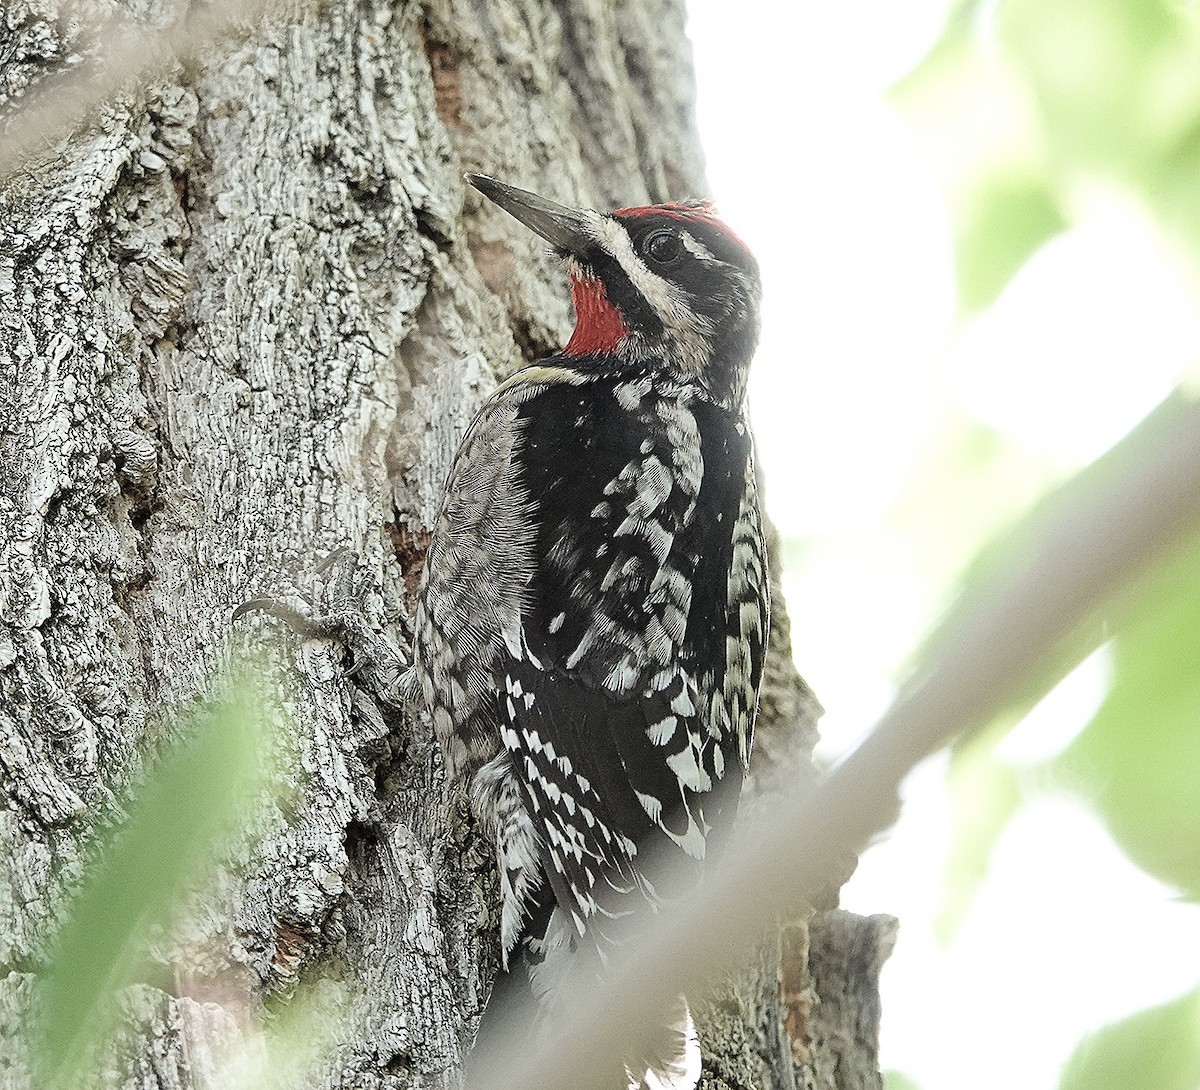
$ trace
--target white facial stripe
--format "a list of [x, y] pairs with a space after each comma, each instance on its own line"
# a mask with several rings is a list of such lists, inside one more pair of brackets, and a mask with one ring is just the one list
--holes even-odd
[[681, 240], [686, 249], [702, 261], [711, 264], [724, 264], [698, 240], [687, 232], [681, 232]]
[[711, 324], [689, 306], [686, 296], [676, 285], [652, 272], [635, 252], [629, 234], [620, 223], [607, 217], [598, 217], [600, 222], [594, 225], [594, 236], [599, 244], [614, 257], [629, 277], [636, 290], [642, 294], [668, 329], [677, 360], [687, 370], [695, 374], [701, 374], [710, 353], [709, 339], [712, 332]]

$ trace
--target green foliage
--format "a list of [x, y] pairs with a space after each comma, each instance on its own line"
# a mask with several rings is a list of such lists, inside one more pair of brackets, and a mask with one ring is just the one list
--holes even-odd
[[[1115, 633], [1113, 687], [1091, 725], [1046, 778], [1069, 783], [1100, 809], [1116, 837], [1135, 861], [1191, 893], [1200, 882], [1200, 732], [1200, 536], [1154, 577], [1134, 587], [1107, 586], [1110, 602], [1084, 624], [1053, 658], [1031, 666], [1026, 689], [1009, 718], [955, 749], [948, 785], [954, 822], [943, 904], [937, 928], [944, 941], [950, 938], [967, 911], [987, 871], [992, 849], [1024, 798], [1016, 769], [996, 757], [995, 746], [1050, 685], [1096, 645]], [[953, 640], [961, 621], [1005, 606], [994, 600], [994, 587], [1010, 582], [1006, 574], [1037, 565], [1042, 552], [1051, 546], [1047, 527], [1056, 516], [1069, 512], [1091, 523], [1094, 535], [1106, 532], [1106, 515], [1096, 499], [1104, 487], [1132, 479], [1172, 432], [1191, 425], [1194, 410], [1186, 398], [1171, 398], [1110, 452], [1033, 506], [1023, 518], [978, 553], [964, 575], [955, 606], [932, 640]], [[917, 654], [918, 663], [937, 649], [932, 641]]]
[[977, 13], [967, 5], [948, 23], [944, 35], [925, 62], [893, 91], [894, 98], [942, 179], [953, 222], [960, 305], [969, 312], [991, 303], [1031, 252], [1067, 225], [1053, 181], [1047, 170], [1036, 105], [1016, 71], [980, 37]]
[[1060, 1090], [1128, 1090], [1133, 1087], [1149, 1090], [1194, 1090], [1200, 1083], [1200, 991], [1195, 991], [1175, 1001], [1134, 1015], [1118, 1023], [1106, 1027], [1085, 1038], [1067, 1064], [1060, 1083]]
[[[1085, 213], [1098, 195], [1138, 203], [1156, 219], [1162, 234], [1183, 242], [1196, 266], [1200, 259], [1200, 7], [1175, 0], [1003, 0], [997, 5], [961, 3], [925, 62], [895, 89], [894, 98], [938, 172], [953, 220], [961, 307], [968, 313], [990, 305], [1024, 261], [1043, 243]], [[1125, 591], [1056, 662], [1043, 664], [1052, 680], [1096, 640], [1111, 637], [1111, 678], [1103, 704], [1076, 740], [1033, 779], [1072, 790], [1095, 810], [1132, 861], [1192, 899], [1200, 898], [1200, 541], [1199, 537], [1155, 577]], [[1062, 1090], [1144, 1087], [1153, 1090], [1200, 1086], [1200, 991], [1097, 1032], [1083, 1042], [1063, 1076]], [[955, 824], [939, 931], [952, 934], [984, 879], [993, 846], [1023, 797], [1018, 772], [994, 755], [999, 727], [955, 753], [949, 781]], [[984, 550], [965, 577], [959, 607], [978, 605], [997, 569], [1037, 558], [1040, 541], [1036, 508], [1005, 545]], [[1089, 469], [1072, 489], [1052, 500], [1085, 507], [1097, 481], [1122, 469], [1110, 456]], [[1162, 413], [1139, 432], [1133, 456], [1152, 457]], [[948, 466], [943, 479], [957, 479], [962, 467]]]
[[145, 942], [152, 929], [169, 923], [185, 890], [196, 883], [230, 834], [260, 785], [262, 724], [243, 692], [234, 695], [194, 722], [185, 741], [167, 753], [151, 772], [131, 806], [129, 818], [101, 851], [78, 891], [54, 944], [38, 1003], [40, 1033], [32, 1043], [34, 1068], [41, 1074], [41, 1085], [67, 1087], [77, 1085], [115, 1021], [115, 993], [141, 977], [146, 963]]
[[1060, 476], [1046, 459], [1016, 447], [992, 430], [962, 419], [951, 422], [933, 444], [924, 462], [913, 475], [893, 516], [906, 534], [918, 541], [923, 574], [931, 587], [945, 586], [946, 580], [964, 572], [987, 543], [1007, 531]]
[[896, 99], [939, 170], [953, 216], [961, 303], [968, 310], [988, 305], [1023, 261], [1046, 239], [1070, 223], [1073, 209], [1098, 189], [1117, 186], [1144, 203], [1200, 255], [1200, 216], [1195, 199], [1200, 173], [1200, 8], [1170, 0], [1006, 0], [994, 9], [970, 4], [961, 8], [926, 61], [895, 89]]
[[1112, 640], [1113, 680], [1103, 704], [1083, 733], [1055, 764], [1056, 774], [1096, 808], [1116, 840], [1137, 864], [1195, 899], [1200, 898], [1200, 600], [1200, 538], [1164, 571], [1129, 598], [1130, 615]]
[[1193, 172], [1196, 150], [1190, 137], [1200, 120], [1200, 25], [1190, 6], [1163, 0], [1010, 0], [1000, 7], [998, 33], [1006, 52], [1027, 82], [1037, 102], [1048, 145], [1061, 168], [1109, 171], [1148, 191], [1180, 171]]
[[270, 1003], [271, 1017], [264, 1036], [264, 1063], [248, 1077], [229, 1090], [302, 1090], [313, 1085], [315, 1073], [334, 1051], [339, 1040], [353, 1036], [353, 1018], [350, 1002], [345, 987], [335, 980], [321, 979], [308, 982], [285, 1002]]
[[1019, 174], [987, 178], [963, 198], [963, 208], [957, 220], [956, 253], [960, 305], [967, 310], [982, 309], [993, 301], [1030, 254], [1045, 241], [1066, 228], [1066, 221], [1053, 194], [1039, 179]]
[[1001, 834], [1023, 799], [1015, 769], [995, 755], [994, 746], [1010, 724], [1004, 723], [1002, 729], [989, 731], [954, 749], [949, 774], [949, 787], [952, 821], [952, 839], [947, 865], [945, 889], [936, 929], [942, 942], [949, 941], [969, 910], [976, 893], [987, 874], [992, 851]]

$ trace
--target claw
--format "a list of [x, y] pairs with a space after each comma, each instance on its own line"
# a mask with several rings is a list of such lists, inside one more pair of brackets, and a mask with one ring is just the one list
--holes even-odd
[[358, 561], [349, 549], [335, 549], [316, 567], [319, 574], [329, 574], [321, 599], [323, 608], [309, 612], [272, 598], [256, 598], [243, 603], [234, 609], [231, 620], [236, 621], [253, 612], [262, 612], [285, 622], [302, 638], [325, 637], [339, 640], [351, 654], [354, 661], [346, 672], [347, 679], [359, 674], [372, 678], [376, 695], [388, 704], [401, 707], [413, 704], [419, 695], [415, 677], [405, 656], [384, 637], [372, 630], [361, 611], [353, 583]]
[[254, 612], [262, 612], [285, 622], [299, 635], [307, 637], [323, 634], [322, 618], [309, 615], [281, 601], [270, 598], [257, 598], [246, 601], [234, 609], [230, 620], [235, 622]]
[[317, 574], [324, 574], [340, 564], [345, 569], [353, 570], [355, 566], [354, 554], [348, 549], [341, 546], [332, 550], [315, 568]]

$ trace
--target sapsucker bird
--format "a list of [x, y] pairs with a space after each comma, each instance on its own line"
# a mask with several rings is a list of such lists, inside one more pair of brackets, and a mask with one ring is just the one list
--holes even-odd
[[[672, 853], [698, 867], [733, 816], [749, 755], [768, 630], [768, 578], [745, 397], [748, 368], [757, 342], [760, 289], [756, 260], [706, 203], [692, 202], [601, 212], [570, 209], [485, 177], [469, 174], [471, 185], [551, 244], [566, 261], [578, 323], [562, 351], [516, 373], [491, 396], [467, 431], [453, 465], [428, 553], [415, 619], [414, 669], [452, 774], [470, 776], [474, 810], [495, 839], [502, 896], [502, 975], [548, 1002], [554, 997], [566, 962], [592, 952], [598, 965], [626, 919], [657, 903], [643, 860]], [[680, 1032], [661, 1054], [625, 1057], [619, 1079], [632, 1085], [695, 1086], [699, 1058], [684, 1004]]]

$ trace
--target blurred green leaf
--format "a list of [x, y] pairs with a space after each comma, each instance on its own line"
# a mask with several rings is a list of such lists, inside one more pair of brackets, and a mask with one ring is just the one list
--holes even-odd
[[1092, 803], [1123, 850], [1140, 866], [1195, 898], [1200, 898], [1200, 544], [1199, 540], [1129, 599], [1131, 614], [1112, 641], [1113, 678], [1107, 697], [1091, 723], [1053, 766], [1054, 774]]
[[313, 979], [307, 981], [287, 1000], [273, 999], [266, 1002], [270, 1015], [265, 1034], [265, 1050], [257, 1055], [261, 1065], [251, 1071], [249, 1077], [233, 1083], [228, 1090], [302, 1090], [319, 1081], [318, 1072], [336, 1051], [339, 1041], [352, 1040], [363, 1031], [355, 1023], [352, 1003], [345, 985], [332, 979]]
[[211, 861], [259, 785], [260, 721], [241, 693], [204, 715], [185, 741], [171, 751], [153, 769], [131, 805], [129, 818], [102, 852], [77, 893], [54, 944], [40, 999], [40, 1033], [34, 1043], [34, 1067], [42, 1073], [44, 1086], [71, 1086], [81, 1075], [94, 1049], [113, 1023], [114, 991], [134, 981], [145, 956], [142, 947], [150, 927], [168, 922], [182, 892]]
[[955, 243], [960, 303], [968, 311], [982, 309], [992, 302], [1028, 257], [1044, 242], [1066, 228], [1067, 224], [1055, 198], [1039, 178], [1024, 176], [1007, 176], [997, 173], [985, 179], [962, 199], [962, 207], [956, 221]]
[[[1105, 532], [1103, 497], [1116, 488], [1135, 489], [1147, 466], [1160, 463], [1163, 450], [1178, 449], [1179, 436], [1192, 434], [1200, 406], [1177, 392], [1168, 397], [1115, 446], [1056, 489], [1045, 495], [1009, 530], [998, 535], [976, 554], [960, 581], [959, 594], [941, 623], [933, 627], [911, 661], [934, 661], [942, 655], [942, 647], [956, 640], [963, 620], [1004, 605], [996, 596], [996, 588], [1006, 585], [1017, 570], [1039, 564], [1042, 552], [1051, 546], [1050, 527], [1067, 519], [1088, 523], [1094, 533]], [[1023, 693], [1014, 699], [1009, 711], [1015, 716], [1026, 712], [1085, 655], [1105, 642], [1113, 617], [1133, 617], [1144, 604], [1145, 579], [1135, 587], [1113, 582], [1107, 587], [1108, 604], [1080, 624], [1054, 653], [1043, 658], [1024, 680]], [[1190, 538], [1171, 543], [1171, 570], [1188, 562], [1181, 558], [1190, 545]]]
[[1003, 0], [993, 8], [966, 4], [948, 22], [945, 34], [924, 62], [895, 88], [894, 98], [941, 179], [954, 223], [961, 303], [968, 310], [986, 306], [1038, 245], [1070, 223], [1072, 209], [1084, 206], [1097, 191], [1115, 186], [1139, 197], [1160, 219], [1170, 234], [1190, 244], [1194, 260], [1200, 255], [1200, 106], [1200, 7], [1177, 0]]
[[1057, 159], [1069, 166], [1118, 171], [1123, 176], [1150, 181], [1181, 148], [1181, 138], [1200, 121], [1200, 45], [1195, 14], [1170, 0], [1008, 0], [1000, 6], [998, 34], [1005, 50], [1025, 77], [1039, 105], [1047, 138]]
[[894, 89], [893, 97], [940, 177], [953, 219], [960, 305], [969, 312], [991, 303], [1015, 272], [1038, 246], [1067, 226], [1045, 164], [1038, 114], [1024, 84], [1001, 56], [981, 42], [978, 27], [982, 17], [973, 5], [962, 8], [948, 23], [944, 35], [924, 63]]
[[995, 747], [1012, 724], [1006, 722], [955, 748], [952, 754], [948, 780], [952, 822], [952, 840], [948, 857], [943, 901], [934, 927], [943, 944], [951, 938], [967, 913], [988, 870], [993, 850], [1009, 820], [1019, 807], [1022, 798], [1015, 770], [996, 756]]
[[1043, 160], [1039, 140], [1037, 107], [1020, 75], [979, 34], [980, 15], [971, 8], [963, 8], [948, 20], [944, 33], [923, 62], [893, 88], [890, 94], [939, 172], [950, 194], [956, 195], [995, 172], [1039, 177]]
[[1200, 990], [1173, 1002], [1142, 1012], [1095, 1032], [1084, 1039], [1066, 1065], [1059, 1085], [1062, 1090], [1194, 1090], [1200, 1083]]
[[883, 1073], [883, 1078], [885, 1090], [920, 1090], [920, 1084], [905, 1074], [894, 1070], [890, 1070]]
[[1062, 469], [1046, 459], [1014, 445], [992, 429], [960, 418], [931, 438], [929, 451], [914, 471], [892, 516], [898, 525], [919, 544], [919, 557], [929, 587], [945, 587], [948, 574], [961, 572], [988, 542], [1007, 530], [1062, 477]]

